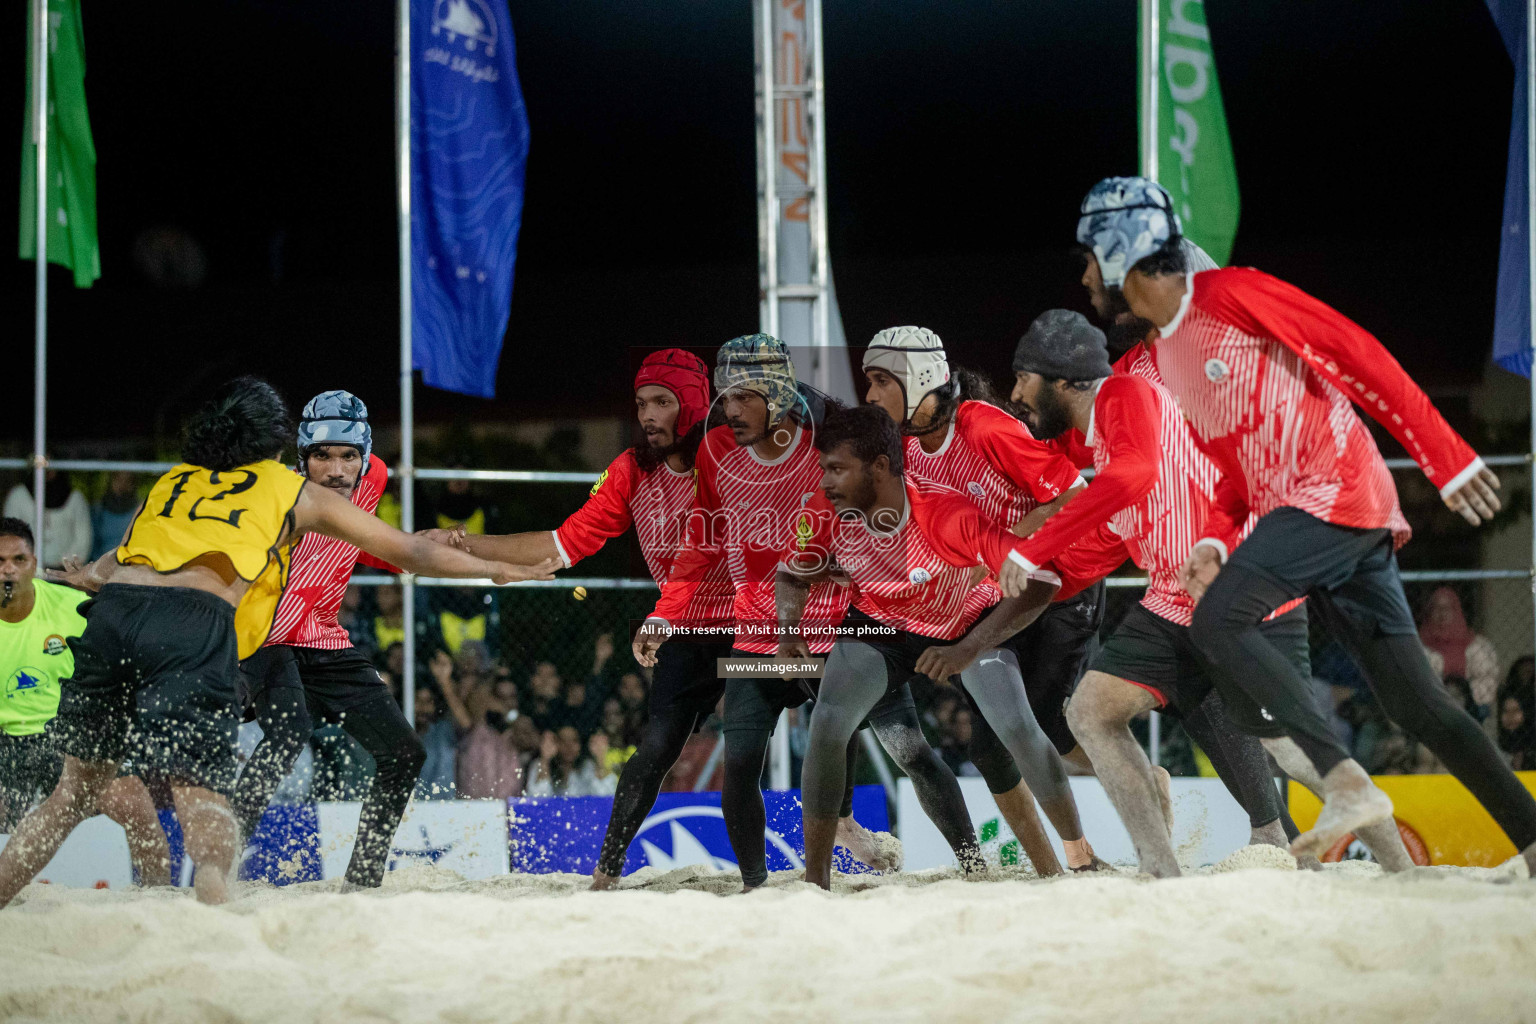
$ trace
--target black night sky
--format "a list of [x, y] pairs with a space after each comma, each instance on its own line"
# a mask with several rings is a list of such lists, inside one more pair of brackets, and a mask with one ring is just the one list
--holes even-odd
[[[51, 431], [64, 440], [172, 431], [189, 404], [211, 384], [241, 371], [267, 375], [296, 402], [325, 387], [348, 387], [368, 399], [381, 423], [397, 418], [392, 56], [394, 4], [325, 0], [168, 0], [151, 6], [84, 0], [87, 87], [98, 155], [103, 280], [81, 293], [61, 270], [52, 279]], [[1013, 342], [1036, 313], [1055, 304], [1087, 309], [1067, 252], [1080, 196], [1096, 178], [1136, 169], [1135, 4], [1130, 0], [826, 0], [831, 249], [847, 334], [855, 345], [892, 323], [921, 323], [940, 332], [957, 361], [1004, 375]], [[426, 419], [614, 414], [627, 408], [631, 346], [714, 345], [757, 326], [751, 20], [745, 0], [512, 0], [520, 69], [533, 135], [513, 310], [494, 403], [417, 390]], [[1207, 6], [1244, 201], [1234, 262], [1259, 266], [1314, 292], [1371, 328], [1431, 390], [1478, 380], [1489, 356], [1513, 71], [1483, 1], [1208, 0]], [[30, 437], [32, 265], [10, 258], [0, 279], [0, 317], [6, 325], [6, 447], [24, 454]], [[152, 233], [191, 235], [206, 256], [206, 276], [196, 288], [154, 286], [132, 255]], [[0, 36], [12, 72], [5, 101], [19, 138], [25, 17], [15, 4]], [[0, 194], [17, 196], [16, 151], [0, 164]]]

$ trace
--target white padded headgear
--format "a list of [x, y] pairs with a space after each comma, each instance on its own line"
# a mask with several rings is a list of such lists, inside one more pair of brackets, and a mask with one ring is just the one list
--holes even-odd
[[891, 374], [902, 386], [906, 405], [906, 417], [909, 421], [926, 395], [950, 381], [951, 375], [941, 339], [929, 329], [913, 326], [902, 326], [883, 330], [874, 336], [863, 357], [863, 369], [878, 368]]

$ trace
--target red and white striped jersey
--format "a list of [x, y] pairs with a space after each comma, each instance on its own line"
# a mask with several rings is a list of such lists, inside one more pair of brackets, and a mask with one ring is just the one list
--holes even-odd
[[[1056, 558], [1057, 567], [1076, 575], [1076, 563], [1091, 554], [1104, 560], [1108, 572], [1128, 555], [1150, 578], [1142, 603], [1152, 613], [1184, 626], [1190, 622], [1194, 604], [1178, 580], [1180, 569], [1204, 527], [1214, 497], [1217, 476], [1215, 467], [1200, 454], [1171, 394], [1143, 376], [1127, 372], [1104, 379], [1099, 385], [1085, 442], [1094, 451], [1095, 475], [1088, 487], [1031, 536], [1015, 546], [1019, 557], [1032, 567]], [[1117, 557], [1112, 548], [1094, 553], [1094, 535], [1104, 526], [1124, 547]], [[1084, 537], [1083, 550], [1068, 551]]]
[[904, 472], [920, 480], [932, 481], [962, 493], [993, 520], [1011, 528], [1038, 505], [1047, 504], [1082, 481], [1077, 469], [1060, 452], [1034, 438], [1024, 424], [1004, 410], [978, 400], [959, 403], [943, 444], [932, 455], [924, 452], [917, 437], [907, 437], [904, 450]]
[[[650, 472], [642, 471], [631, 450], [626, 450], [611, 463], [590, 489], [588, 500], [552, 533], [557, 550], [567, 568], [599, 551], [605, 542], [634, 526], [650, 574], [659, 586], [668, 582], [695, 498], [695, 473], [691, 470], [680, 474], [664, 463]], [[693, 593], [691, 603], [682, 610], [674, 624], [696, 630], [714, 630], [730, 628], [736, 591], [722, 560]]]
[[[339, 609], [355, 565], [359, 562], [393, 573], [399, 570], [344, 541], [312, 532], [304, 536], [294, 552], [287, 585], [274, 616], [271, 631], [265, 645], [284, 645], [334, 650], [353, 646], [346, 630], [338, 622]], [[368, 471], [360, 477], [351, 497], [353, 504], [371, 514], [375, 511], [387, 485], [388, 469], [383, 459], [370, 455]]]
[[[1394, 483], [1371, 435], [1350, 403], [1357, 403], [1397, 438], [1443, 495], [1460, 487], [1483, 465], [1471, 448], [1454, 432], [1378, 340], [1338, 312], [1296, 288], [1251, 268], [1231, 268], [1189, 275], [1177, 316], [1164, 328], [1153, 352], [1157, 367], [1207, 453], [1240, 492], [1241, 502], [1221, 502], [1224, 510], [1246, 504], [1246, 512], [1261, 516], [1279, 507], [1295, 507], [1334, 524], [1359, 528], [1389, 528], [1400, 546], [1411, 534], [1399, 507]], [[1216, 538], [1228, 542], [1242, 521], [1224, 514]]]
[[964, 635], [983, 613], [1001, 600], [1000, 590], [990, 581], [975, 583], [973, 569], [979, 563], [996, 570], [1017, 539], [956, 490], [905, 477], [906, 505], [898, 522], [888, 531], [876, 532], [860, 513], [839, 515], [834, 505], [819, 493], [797, 517], [794, 540], [784, 555], [784, 569], [793, 573], [816, 574], [835, 565], [853, 581], [853, 606], [882, 624], [939, 640], [954, 640]]
[[[709, 579], [717, 563], [723, 560], [735, 589], [735, 647], [756, 654], [774, 653], [779, 645], [774, 581], [782, 555], [794, 536], [795, 517], [820, 491], [821, 467], [810, 435], [798, 428], [789, 448], [773, 462], [765, 462], [752, 447], [738, 446], [728, 425], [707, 432], [696, 459], [697, 491], [687, 527], [687, 541], [680, 551], [652, 616], [678, 625], [699, 587]], [[848, 609], [848, 589], [828, 582], [812, 586], [802, 623], [811, 652], [824, 655], [833, 645], [832, 627], [840, 624]]]

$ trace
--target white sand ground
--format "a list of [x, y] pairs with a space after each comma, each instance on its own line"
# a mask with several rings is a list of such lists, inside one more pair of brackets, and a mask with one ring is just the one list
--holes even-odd
[[97, 891], [33, 885], [0, 918], [0, 1020], [153, 1022], [544, 1021], [648, 1022], [841, 1021], [1263, 1022], [1536, 1022], [1536, 881], [1494, 885], [1495, 871], [1429, 868], [1391, 879], [1370, 865], [1347, 864], [1319, 873], [1298, 872], [1280, 850], [1249, 848], [1199, 876], [1155, 883], [1126, 874], [1041, 881], [1018, 875], [966, 883], [945, 872], [924, 872], [878, 881], [845, 879], [836, 895], [821, 894], [785, 872], [756, 894], [726, 898], [739, 879], [689, 868], [663, 874], [648, 868], [617, 893], [590, 894], [576, 875], [510, 876], [474, 883], [428, 867], [395, 873], [380, 893], [338, 895], [335, 881], [276, 888], [248, 883], [229, 907], [210, 910], [179, 891]]

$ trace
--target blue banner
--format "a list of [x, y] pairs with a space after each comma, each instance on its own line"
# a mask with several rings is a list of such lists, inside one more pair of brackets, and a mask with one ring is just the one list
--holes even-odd
[[1485, 0], [1516, 69], [1510, 131], [1497, 289], [1493, 353], [1495, 361], [1504, 368], [1530, 378], [1532, 365], [1530, 289], [1530, 250], [1527, 183], [1527, 115], [1526, 4], [1517, 0]]
[[516, 71], [513, 29], [505, 0], [411, 0], [411, 275], [413, 363], [429, 386], [486, 398], [494, 397], [497, 366], [509, 315], [530, 131]]
[[[589, 875], [595, 866], [612, 808], [612, 797], [515, 798], [508, 802], [512, 871], [534, 873], [567, 872]], [[662, 792], [627, 851], [624, 875], [649, 865], [664, 870], [696, 864], [729, 871], [738, 867], [724, 826], [720, 793]], [[799, 790], [763, 792], [767, 820], [764, 839], [769, 871], [803, 869], [804, 844]], [[871, 831], [888, 831], [890, 822], [884, 791], [879, 785], [856, 786], [854, 796], [854, 818]], [[868, 870], [837, 848], [837, 868], [850, 874]]]

